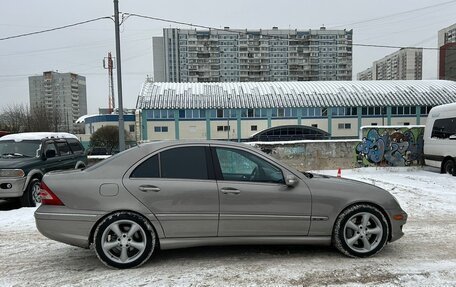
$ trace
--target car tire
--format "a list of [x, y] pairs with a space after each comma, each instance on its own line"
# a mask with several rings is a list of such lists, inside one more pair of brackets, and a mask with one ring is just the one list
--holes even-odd
[[37, 206], [37, 204], [41, 203], [41, 200], [39, 195], [40, 189], [39, 190], [40, 180], [36, 178], [32, 178], [23, 194], [20, 198], [19, 202], [22, 207], [33, 207]]
[[339, 216], [336, 221], [333, 234], [333, 244], [342, 253], [350, 257], [358, 257], [362, 258], [371, 256], [382, 250], [387, 243], [389, 236], [389, 227], [385, 216], [377, 208], [367, 204], [359, 204], [350, 207], [343, 211]]
[[97, 227], [94, 234], [94, 249], [99, 259], [107, 266], [119, 269], [124, 269], [138, 267], [144, 263], [150, 258], [157, 246], [156, 234], [153, 228], [145, 218], [135, 213], [129, 212], [117, 212], [104, 219]]
[[447, 159], [443, 164], [443, 173], [446, 173], [454, 176], [456, 175], [456, 171], [455, 162], [451, 159]]

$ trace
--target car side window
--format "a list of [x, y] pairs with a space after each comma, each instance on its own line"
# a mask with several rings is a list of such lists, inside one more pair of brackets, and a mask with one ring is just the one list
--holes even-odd
[[207, 163], [206, 148], [202, 146], [195, 147], [180, 147], [167, 150], [160, 153], [161, 178], [197, 179], [209, 179]]
[[57, 148], [61, 156], [68, 155], [72, 154], [72, 153], [68, 144], [67, 143], [67, 142], [62, 141], [60, 142], [56, 142]]
[[84, 153], [84, 149], [83, 147], [79, 141], [75, 139], [68, 139], [68, 145], [69, 143], [71, 149], [74, 154], [82, 154]]
[[133, 178], [157, 178], [160, 176], [159, 173], [159, 164], [158, 155], [154, 155], [143, 162], [137, 167], [135, 169], [132, 173], [130, 177]]
[[44, 154], [45, 152], [46, 157], [51, 157], [48, 155], [54, 155], [54, 157], [59, 155], [57, 151], [57, 149], [54, 143], [50, 141], [45, 143]]
[[234, 181], [260, 182], [281, 183], [285, 183], [281, 169], [271, 164], [265, 160], [251, 153], [245, 151], [234, 149], [216, 147], [216, 153], [222, 174], [223, 180]]

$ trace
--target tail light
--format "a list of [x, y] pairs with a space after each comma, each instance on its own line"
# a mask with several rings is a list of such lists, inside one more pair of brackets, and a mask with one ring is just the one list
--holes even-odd
[[62, 201], [56, 196], [44, 182], [41, 182], [40, 185], [40, 190], [41, 204], [44, 205], [64, 205]]

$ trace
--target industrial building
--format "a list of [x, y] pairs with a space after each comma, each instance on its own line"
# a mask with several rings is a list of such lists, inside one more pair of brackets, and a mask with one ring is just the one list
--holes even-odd
[[352, 80], [352, 30], [328, 30], [324, 27], [314, 30], [286, 30], [275, 27], [271, 29], [250, 30], [232, 29], [228, 27], [224, 29], [204, 30], [165, 28], [163, 32], [163, 37], [153, 37], [153, 53], [154, 78], [155, 82], [248, 82], [271, 81], [305, 81], [336, 80]]
[[425, 124], [428, 113], [432, 106], [456, 102], [456, 83], [452, 81], [428, 80], [430, 81], [353, 81], [300, 82], [196, 83], [160, 83], [149, 81], [144, 83], [137, 100], [136, 121], [136, 137], [138, 141], [145, 141], [175, 139], [227, 139], [240, 141], [249, 140], [258, 133], [270, 128], [282, 126], [287, 130], [276, 129], [276, 135], [298, 133], [298, 127], [306, 127], [310, 130], [321, 130], [320, 136], [327, 138], [358, 138], [360, 126], [403, 125]]
[[357, 79], [360, 80], [422, 80], [422, 48], [403, 48], [398, 51], [391, 54], [373, 63], [372, 67], [365, 70], [357, 74]]
[[77, 126], [73, 123], [81, 116], [87, 114], [87, 106], [86, 81], [85, 77], [72, 73], [60, 73], [52, 71], [48, 71], [39, 76], [29, 76], [29, 90], [30, 106], [31, 110], [38, 109], [39, 112], [44, 112], [49, 115], [53, 122], [55, 131], [76, 132]]

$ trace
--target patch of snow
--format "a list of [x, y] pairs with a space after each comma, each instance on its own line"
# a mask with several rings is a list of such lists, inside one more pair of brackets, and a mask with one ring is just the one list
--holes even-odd
[[4, 136], [0, 138], [0, 141], [10, 140], [14, 140], [15, 142], [19, 142], [25, 140], [40, 140], [48, 138], [70, 138], [79, 139], [74, 135], [69, 133], [61, 132], [27, 132], [25, 133], [9, 134]]

